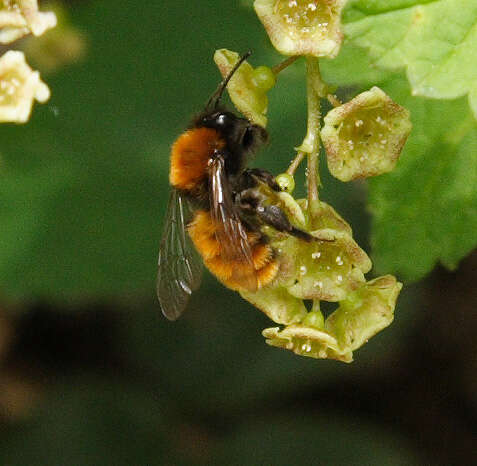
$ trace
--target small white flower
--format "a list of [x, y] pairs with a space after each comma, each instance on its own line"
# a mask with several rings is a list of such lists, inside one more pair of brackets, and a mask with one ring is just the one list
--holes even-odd
[[43, 34], [46, 30], [55, 26], [57, 22], [56, 15], [52, 12], [39, 12], [38, 7], [37, 0], [0, 0], [0, 43], [5, 44], [12, 42], [32, 32], [36, 36]]
[[33, 71], [26, 62], [23, 52], [15, 51], [7, 51], [0, 59], [0, 122], [13, 122], [22, 123], [27, 121], [31, 112], [32, 105], [34, 100], [41, 102], [47, 101], [50, 95], [50, 91], [46, 84], [42, 82], [38, 71]]

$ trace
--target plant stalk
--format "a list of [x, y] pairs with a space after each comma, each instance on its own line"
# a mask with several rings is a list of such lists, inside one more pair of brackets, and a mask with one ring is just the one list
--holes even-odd
[[292, 176], [294, 176], [295, 173], [298, 167], [303, 160], [306, 154], [306, 153], [302, 151], [298, 151], [297, 154], [291, 163], [289, 167], [286, 172], [288, 174]]
[[322, 81], [320, 72], [318, 59], [313, 57], [306, 57], [307, 73], [307, 100], [308, 110], [307, 133], [302, 145], [299, 149], [302, 150], [308, 154], [307, 180], [308, 192], [308, 200], [310, 219], [314, 218], [312, 206], [319, 200], [318, 190], [320, 185], [319, 166], [320, 138], [321, 114], [320, 99], [327, 95], [327, 87]]
[[287, 59], [271, 68], [273, 73], [276, 75], [280, 73], [283, 70], [295, 62], [301, 56], [292, 56]]

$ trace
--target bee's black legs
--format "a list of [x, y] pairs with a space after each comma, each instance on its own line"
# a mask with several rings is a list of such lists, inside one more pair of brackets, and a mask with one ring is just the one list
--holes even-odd
[[295, 227], [291, 224], [283, 211], [277, 206], [272, 205], [268, 206], [258, 206], [256, 210], [258, 216], [262, 221], [264, 223], [272, 227], [281, 232], [285, 232], [289, 234], [305, 241], [311, 241], [315, 238], [304, 231], [303, 231]]
[[265, 170], [257, 168], [252, 168], [244, 171], [241, 176], [238, 186], [238, 190], [240, 191], [257, 186], [257, 180], [258, 180], [267, 185], [273, 190], [277, 192], [281, 190], [273, 175], [269, 172]]

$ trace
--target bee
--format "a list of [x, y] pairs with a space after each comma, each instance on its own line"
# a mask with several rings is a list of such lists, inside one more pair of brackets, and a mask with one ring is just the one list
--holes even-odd
[[268, 140], [266, 129], [245, 118], [238, 116], [220, 105], [220, 101], [229, 81], [238, 68], [250, 56], [249, 52], [243, 55], [228, 75], [219, 85], [208, 101], [203, 112], [194, 118], [188, 129], [173, 143], [171, 151], [169, 180], [172, 188], [168, 204], [158, 262], [157, 292], [162, 311], [166, 318], [174, 321], [184, 312], [192, 292], [200, 286], [203, 263], [227, 288], [239, 291], [255, 291], [273, 282], [279, 271], [278, 253], [269, 243], [269, 238], [261, 231], [265, 225], [307, 241], [313, 239], [310, 235], [292, 225], [284, 212], [277, 204], [277, 194], [281, 191], [272, 174], [264, 170], [246, 167], [248, 159]]

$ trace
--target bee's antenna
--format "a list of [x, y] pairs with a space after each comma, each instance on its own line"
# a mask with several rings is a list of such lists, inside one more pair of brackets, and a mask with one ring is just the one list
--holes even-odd
[[242, 55], [231, 71], [219, 85], [216, 91], [212, 95], [208, 101], [206, 105], [206, 109], [214, 109], [217, 107], [220, 100], [230, 80], [234, 74], [243, 62], [251, 55], [252, 51], [248, 51], [243, 55]]

